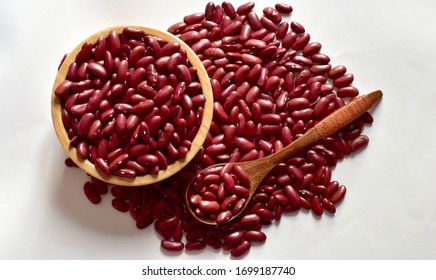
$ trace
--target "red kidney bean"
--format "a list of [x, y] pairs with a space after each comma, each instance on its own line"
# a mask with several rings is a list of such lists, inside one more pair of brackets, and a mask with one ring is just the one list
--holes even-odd
[[234, 257], [239, 257], [245, 253], [251, 248], [251, 244], [248, 240], [244, 240], [244, 241], [235, 247], [231, 250], [231, 255]]
[[193, 13], [195, 14], [191, 14], [184, 17], [183, 20], [188, 26], [191, 25], [202, 22], [205, 17], [205, 14], [203, 13]]
[[185, 250], [189, 251], [200, 250], [204, 249], [206, 247], [206, 243], [203, 241], [188, 241], [185, 246]]
[[311, 204], [311, 208], [314, 213], [314, 214], [318, 215], [322, 215], [323, 214], [323, 210], [320, 197], [318, 196], [314, 196], [312, 199]]
[[122, 200], [118, 199], [113, 199], [111, 205], [112, 203], [112, 207], [121, 212], [127, 212], [128, 210], [128, 203]]
[[363, 121], [365, 123], [369, 124], [373, 123], [373, 119], [372, 115], [368, 112], [366, 112], [360, 116], [359, 119]]
[[336, 208], [334, 204], [326, 198], [323, 198], [321, 201], [323, 208], [327, 210], [327, 211], [331, 213], [335, 213], [336, 212]]
[[[300, 35], [292, 45], [292, 48], [295, 50], [301, 50], [307, 45], [310, 40], [310, 35], [308, 33], [304, 33]], [[292, 27], [292, 22], [291, 25]]]
[[327, 162], [326, 158], [315, 151], [313, 150], [309, 150], [307, 153], [307, 155], [310, 161], [317, 165], [325, 165]]
[[289, 27], [289, 23], [285, 22], [281, 22], [278, 27], [278, 28], [276, 32], [276, 38], [280, 40], [282, 40], [286, 35], [288, 31]]
[[178, 34], [187, 27], [187, 24], [184, 22], [177, 22], [170, 26], [167, 30], [168, 32], [174, 34]]
[[292, 206], [297, 207], [300, 205], [301, 201], [300, 195], [299, 194], [297, 190], [290, 185], [287, 185], [283, 188], [284, 192], [284, 193], [289, 200]]
[[327, 55], [318, 53], [316, 54], [315, 54], [311, 56], [311, 60], [315, 63], [324, 64], [328, 64], [330, 62], [330, 58]]
[[243, 23], [239, 21], [235, 21], [232, 23], [224, 29], [223, 28], [223, 33], [227, 35], [235, 35], [239, 34], [242, 28]]
[[184, 246], [185, 245], [181, 242], [173, 241], [167, 239], [163, 239], [161, 242], [161, 247], [169, 251], [179, 251], [183, 250]]
[[276, 4], [275, 5], [276, 10], [282, 13], [286, 14], [290, 14], [293, 10], [292, 6], [288, 4], [280, 3]]
[[263, 15], [260, 19], [260, 21], [263, 27], [269, 31], [272, 32], [276, 32], [278, 28], [276, 24], [271, 20], [264, 16]]
[[342, 200], [346, 193], [346, 187], [342, 185], [338, 187], [338, 188], [334, 193], [329, 199], [333, 204], [335, 204]]
[[325, 191], [324, 197], [329, 199], [335, 193], [339, 186], [339, 183], [337, 181], [333, 181], [329, 183], [326, 188], [326, 193]]
[[282, 46], [286, 49], [287, 49], [291, 48], [293, 44], [294, 44], [298, 37], [298, 34], [292, 31], [289, 31], [282, 40]]
[[253, 2], [247, 2], [247, 3], [240, 5], [236, 10], [237, 14], [242, 15], [244, 15], [251, 11], [255, 5], [255, 3]]
[[67, 94], [70, 90], [73, 84], [74, 83], [68, 80], [64, 80], [57, 86], [55, 90], [55, 94], [57, 97], [61, 97]]
[[102, 79], [106, 78], [107, 74], [107, 72], [105, 68], [100, 64], [93, 62], [92, 62], [88, 64], [87, 69], [90, 72], [98, 77]]
[[86, 196], [93, 204], [99, 204], [101, 201], [101, 197], [97, 190], [95, 189], [94, 185], [90, 182], [86, 182], [84, 185], [83, 189]]
[[333, 84], [337, 87], [341, 87], [339, 88], [345, 87], [349, 85], [353, 82], [354, 78], [354, 75], [352, 74], [346, 74], [334, 79]]
[[295, 21], [292, 21], [290, 25], [291, 28], [294, 32], [299, 33], [303, 33], [305, 32], [305, 28], [299, 23]]
[[330, 71], [328, 73], [329, 78], [335, 79], [340, 77], [342, 76], [346, 73], [347, 69], [346, 67], [342, 65], [337, 65], [339, 66], [332, 67]]
[[129, 155], [126, 153], [124, 153], [120, 155], [113, 160], [111, 162], [109, 165], [110, 170], [115, 170], [120, 168], [126, 164], [129, 159]]
[[299, 110], [308, 108], [310, 104], [309, 100], [305, 98], [301, 97], [296, 97], [298, 98], [294, 98], [288, 101], [286, 106], [287, 110], [291, 111], [291, 112]]
[[[273, 212], [267, 209], [263, 208], [261, 208], [254, 214], [257, 214], [262, 220], [271, 221], [275, 219], [275, 216]], [[266, 196], [268, 196], [267, 194]]]
[[271, 7], [267, 7], [263, 9], [263, 12], [266, 17], [272, 21], [277, 24], [281, 22], [282, 21], [282, 17], [279, 12], [275, 9]]
[[362, 148], [368, 144], [369, 140], [369, 138], [365, 135], [361, 135], [356, 138], [352, 140], [351, 145], [351, 151], [353, 152], [357, 150]]
[[210, 213], [217, 212], [220, 208], [220, 206], [218, 202], [214, 201], [208, 201], [202, 200], [199, 204], [199, 209], [205, 212]]
[[260, 231], [253, 230], [249, 230], [244, 233], [244, 239], [248, 241], [261, 241], [259, 242], [265, 241], [267, 237], [266, 234]]
[[229, 220], [233, 215], [232, 211], [228, 210], [227, 210], [219, 213], [216, 220], [217, 224], [223, 224], [228, 222]]
[[341, 98], [350, 97], [354, 97], [358, 95], [359, 93], [358, 89], [352, 86], [346, 86], [348, 87], [343, 87], [339, 88], [337, 92], [337, 96]]
[[243, 216], [242, 215], [241, 221], [241, 225], [245, 225], [244, 226], [256, 224], [260, 222], [260, 219], [258, 215], [256, 214], [248, 214]]
[[239, 231], [236, 231], [226, 235], [225, 240], [225, 242], [232, 243], [238, 243], [242, 241], [244, 236], [244, 232], [241, 230], [237, 230]]

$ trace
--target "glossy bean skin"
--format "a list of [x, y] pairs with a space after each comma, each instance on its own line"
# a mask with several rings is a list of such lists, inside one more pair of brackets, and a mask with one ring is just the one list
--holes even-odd
[[286, 14], [290, 14], [293, 10], [292, 6], [288, 4], [282, 3], [279, 3], [275, 4], [276, 11], [277, 10], [282, 13]]
[[169, 239], [163, 239], [161, 242], [161, 247], [169, 251], [179, 251], [183, 250], [184, 246], [184, 244], [180, 242], [168, 240]]
[[239, 257], [246, 253], [251, 247], [251, 243], [249, 241], [245, 240], [243, 242], [235, 247], [231, 250], [231, 255], [234, 257]]

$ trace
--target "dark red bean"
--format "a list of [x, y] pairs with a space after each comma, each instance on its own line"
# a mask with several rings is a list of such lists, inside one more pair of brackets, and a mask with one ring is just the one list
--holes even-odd
[[251, 244], [248, 240], [244, 240], [244, 241], [235, 247], [231, 250], [231, 255], [234, 257], [239, 257], [245, 253], [251, 248]]
[[353, 82], [354, 78], [354, 75], [350, 73], [351, 74], [346, 74], [335, 79], [334, 78], [333, 84], [337, 87], [345, 87], [349, 85]]
[[336, 208], [333, 203], [326, 198], [323, 198], [321, 202], [322, 202], [322, 205], [327, 211], [331, 213], [335, 213], [336, 212]]
[[273, 212], [267, 209], [263, 208], [260, 208], [256, 213], [262, 220], [271, 221], [275, 219], [275, 216]]
[[246, 14], [250, 11], [252, 10], [255, 5], [255, 3], [253, 2], [247, 2], [247, 3], [240, 5], [236, 10], [237, 14], [241, 15], [245, 15]]
[[250, 241], [265, 241], [267, 237], [266, 234], [260, 231], [253, 230], [249, 230], [244, 233], [244, 239]]
[[241, 242], [244, 236], [244, 232], [241, 230], [239, 230], [226, 235], [225, 240], [225, 242], [232, 243], [237, 243]]
[[113, 199], [112, 202], [112, 206], [117, 210], [121, 212], [127, 212], [129, 207], [127, 202], [124, 201], [119, 199]]
[[358, 95], [359, 93], [358, 89], [352, 86], [346, 86], [348, 87], [343, 87], [339, 88], [337, 92], [337, 96], [341, 98], [350, 97], [354, 97]]
[[275, 4], [275, 6], [276, 10], [277, 10], [282, 13], [289, 14], [293, 11], [293, 9], [291, 5], [282, 3], [277, 3], [279, 4]]
[[206, 243], [203, 241], [188, 241], [185, 246], [185, 250], [190, 251], [201, 250], [205, 248], [206, 247]]
[[93, 204], [99, 204], [101, 201], [101, 196], [92, 184], [91, 182], [86, 182], [84, 185], [83, 189], [86, 196]]
[[356, 138], [352, 140], [351, 145], [351, 151], [353, 152], [357, 150], [362, 148], [368, 144], [369, 140], [369, 138], [365, 135], [361, 135]]
[[342, 200], [346, 193], [346, 187], [342, 185], [340, 186], [339, 186], [335, 193], [331, 196], [329, 200], [334, 204], [335, 204]]
[[163, 239], [161, 242], [161, 247], [169, 251], [179, 251], [183, 250], [184, 246], [185, 245], [181, 242], [168, 240], [169, 239]]
[[282, 21], [282, 17], [279, 12], [275, 9], [271, 7], [267, 7], [263, 9], [263, 12], [266, 17], [272, 21], [277, 24], [281, 22]]
[[243, 216], [241, 219], [241, 225], [245, 225], [243, 226], [257, 224], [260, 220], [259, 216], [256, 214], [250, 214]]
[[346, 67], [342, 65], [337, 65], [339, 66], [332, 67], [330, 71], [328, 73], [329, 78], [335, 79], [340, 77], [342, 76], [346, 73], [347, 69]]
[[227, 210], [219, 213], [216, 220], [217, 224], [223, 224], [229, 221], [230, 217], [231, 219], [233, 215], [232, 211], [228, 210]]
[[283, 188], [284, 192], [284, 193], [289, 200], [292, 206], [297, 207], [300, 205], [301, 201], [300, 195], [296, 189], [290, 185], [287, 185]]
[[264, 16], [263, 15], [260, 19], [260, 21], [263, 27], [269, 31], [272, 32], [276, 32], [278, 28], [276, 24], [271, 20], [268, 18]]
[[319, 196], [315, 196], [312, 198], [311, 205], [312, 211], [317, 215], [322, 215], [323, 211], [323, 210], [320, 197]]

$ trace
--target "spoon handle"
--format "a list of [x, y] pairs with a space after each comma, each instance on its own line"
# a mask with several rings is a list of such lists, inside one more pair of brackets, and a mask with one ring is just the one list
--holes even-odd
[[287, 159], [296, 152], [306, 147], [320, 139], [328, 136], [340, 129], [354, 120], [370, 109], [382, 96], [382, 92], [379, 90], [357, 97], [347, 104], [332, 113], [323, 119], [312, 128], [308, 130], [305, 134], [277, 153], [270, 156], [271, 166], [275, 165]]
[[315, 128], [318, 132], [321, 138], [328, 136], [340, 129], [354, 120], [360, 116], [365, 112], [371, 108], [382, 96], [382, 92], [378, 90], [368, 94], [357, 97], [346, 105], [342, 107], [335, 111], [331, 114], [326, 117], [320, 122], [315, 125]]

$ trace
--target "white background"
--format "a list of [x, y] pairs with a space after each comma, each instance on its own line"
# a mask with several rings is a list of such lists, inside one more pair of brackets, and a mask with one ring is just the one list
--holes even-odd
[[[322, 51], [331, 57], [333, 65], [344, 64], [355, 77], [354, 85], [363, 93], [378, 89], [384, 92], [383, 99], [373, 112], [375, 123], [365, 128], [364, 133], [370, 137], [370, 143], [365, 149], [341, 162], [334, 170], [333, 177], [348, 187], [347, 195], [335, 214], [318, 218], [306, 211], [284, 216], [280, 222], [264, 229], [268, 237], [265, 244], [253, 247], [244, 259], [436, 259], [436, 177], [435, 160], [436, 62], [436, 22], [435, 18], [436, 2], [432, 0], [410, 1], [371, 0], [367, 1], [308, 1], [296, 0], [290, 2], [295, 9], [290, 19], [303, 24], [313, 40], [323, 43]], [[118, 24], [146, 25], [166, 30], [169, 25], [181, 20], [184, 15], [203, 11], [207, 1], [117, 1], [113, 0], [87, 1], [23, 1], [1, 0], [0, 5], [0, 208], [0, 259], [225, 259], [231, 258], [227, 252], [208, 249], [195, 253], [170, 254], [160, 249], [160, 239], [151, 227], [145, 230], [138, 230], [128, 214], [118, 212], [111, 207], [109, 194], [99, 206], [92, 205], [83, 194], [82, 187], [87, 177], [79, 170], [64, 167], [66, 156], [57, 139], [51, 122], [50, 101], [52, 86], [60, 59], [86, 37], [101, 29]], [[276, 3], [272, 1], [256, 1], [256, 12]], [[235, 6], [247, 2], [232, 0]]]

